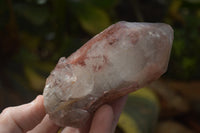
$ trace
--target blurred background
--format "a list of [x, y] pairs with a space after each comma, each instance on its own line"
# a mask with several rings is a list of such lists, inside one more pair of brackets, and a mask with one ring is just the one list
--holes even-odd
[[9, 106], [13, 106], [29, 102], [35, 98], [35, 96], [42, 93], [44, 86], [45, 80], [56, 64], [59, 58], [63, 56], [68, 56], [95, 35], [110, 25], [118, 21], [157, 22], [162, 22], [170, 24], [175, 31], [174, 40], [169, 66], [167, 73], [163, 75], [161, 79], [142, 89], [130, 95], [124, 110], [120, 118], [116, 133], [191, 133], [200, 132], [200, 51], [200, 0], [0, 0], [0, 59], [1, 63], [0, 68], [0, 111]]

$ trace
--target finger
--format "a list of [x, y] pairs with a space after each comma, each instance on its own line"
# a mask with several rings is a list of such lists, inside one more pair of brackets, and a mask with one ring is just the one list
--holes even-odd
[[50, 120], [48, 115], [46, 115], [40, 124], [39, 124], [32, 130], [27, 133], [56, 133], [59, 129], [60, 127], [56, 125]]
[[110, 104], [112, 106], [114, 114], [114, 120], [112, 130], [113, 133], [116, 127], [121, 113], [126, 103], [126, 101], [128, 97], [128, 95], [127, 95], [125, 96], [124, 96], [116, 100]]
[[76, 128], [69, 127], [65, 127], [62, 131], [61, 133], [80, 133], [80, 131]]
[[39, 123], [40, 123], [43, 118], [45, 115], [45, 111], [43, 103], [43, 98], [42, 96], [38, 96], [33, 102], [19, 106], [14, 107], [10, 107], [6, 109], [1, 113], [0, 118], [0, 124], [1, 126], [5, 126], [4, 129], [6, 126], [6, 131], [9, 132], [13, 132], [18, 133], [25, 132], [32, 129], [33, 128]]
[[90, 132], [91, 133], [111, 133], [112, 131], [112, 127], [114, 115], [113, 112], [112, 107], [108, 105], [104, 105], [98, 109], [95, 114], [93, 118], [91, 127]]

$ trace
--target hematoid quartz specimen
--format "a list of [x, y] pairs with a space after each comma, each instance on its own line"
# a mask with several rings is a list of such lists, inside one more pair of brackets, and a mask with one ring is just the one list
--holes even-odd
[[57, 125], [64, 126], [81, 127], [89, 120], [97, 108], [103, 104], [111, 101], [127, 94], [157, 79], [166, 71], [168, 64], [171, 49], [173, 40], [173, 30], [169, 25], [161, 23], [141, 23], [119, 22], [112, 25], [94, 37], [69, 57], [68, 58], [62, 57], [59, 61], [55, 68], [47, 79], [43, 95], [44, 95], [44, 103], [46, 111], [50, 117]]

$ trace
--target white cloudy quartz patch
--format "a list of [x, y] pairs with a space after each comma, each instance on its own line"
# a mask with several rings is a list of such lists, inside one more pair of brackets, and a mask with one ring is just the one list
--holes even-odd
[[94, 37], [69, 57], [67, 58], [62, 57], [59, 61], [55, 68], [51, 73], [47, 80], [43, 95], [44, 95], [44, 102], [45, 108], [50, 117], [57, 125], [79, 127], [83, 126], [91, 117], [96, 109], [103, 104], [111, 101], [129, 93], [157, 79], [166, 71], [170, 55], [173, 39], [173, 30], [169, 25], [161, 23], [141, 23], [119, 22], [112, 25]]

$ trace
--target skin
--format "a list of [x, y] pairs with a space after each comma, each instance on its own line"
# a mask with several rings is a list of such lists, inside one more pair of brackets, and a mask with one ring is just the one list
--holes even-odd
[[[43, 103], [43, 96], [39, 94], [36, 99], [31, 102], [30, 103], [14, 107], [9, 107], [3, 110], [1, 114], [0, 115], [0, 132], [3, 133], [22, 133], [26, 132], [31, 133], [56, 133], [60, 128], [60, 127], [56, 125], [50, 120], [48, 115], [45, 113], [45, 109]], [[81, 129], [77, 129], [69, 127], [67, 127], [63, 128], [61, 133], [114, 133], [115, 129], [120, 115], [126, 101], [127, 97], [127, 95], [125, 96], [120, 98], [116, 100], [109, 104], [106, 104], [100, 107], [95, 113], [93, 118], [91, 122], [88, 126]]]

